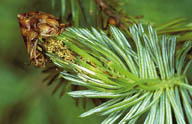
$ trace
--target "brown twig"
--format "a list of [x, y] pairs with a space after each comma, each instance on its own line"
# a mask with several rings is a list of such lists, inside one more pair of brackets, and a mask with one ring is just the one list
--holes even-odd
[[108, 16], [110, 17], [108, 18], [111, 18], [115, 20], [117, 26], [120, 26], [120, 17], [111, 11], [113, 8], [112, 8], [103, 1], [105, 0], [95, 0], [95, 1], [99, 6], [104, 13]]

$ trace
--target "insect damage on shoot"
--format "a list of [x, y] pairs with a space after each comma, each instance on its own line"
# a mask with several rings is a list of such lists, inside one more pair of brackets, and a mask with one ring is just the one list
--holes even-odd
[[[64, 32], [65, 28], [69, 25], [60, 23], [58, 19], [54, 16], [43, 12], [30, 12], [26, 13], [20, 14], [17, 16], [19, 21], [21, 33], [24, 39], [24, 40], [31, 63], [35, 65], [37, 67], [44, 67], [45, 65], [45, 61], [46, 61], [45, 57], [42, 52], [42, 48], [38, 49], [39, 45], [39, 38], [44, 39], [46, 40], [44, 41], [49, 41], [44, 47], [46, 47], [50, 41], [46, 39], [59, 35], [63, 30]], [[62, 43], [61, 46], [64, 46]], [[58, 43], [57, 46], [58, 48]]]

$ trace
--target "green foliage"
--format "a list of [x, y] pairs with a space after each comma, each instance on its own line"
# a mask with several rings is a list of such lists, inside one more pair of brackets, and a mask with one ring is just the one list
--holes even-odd
[[[0, 13], [1, 17], [0, 22], [1, 26], [0, 35], [0, 57], [1, 55], [0, 64], [0, 95], [0, 123], [4, 124], [8, 123], [19, 124], [50, 124], [48, 123], [67, 124], [84, 124], [89, 123], [94, 124], [98, 124], [100, 120], [99, 116], [94, 116], [82, 119], [76, 117], [84, 110], [80, 107], [76, 107], [72, 98], [65, 96], [60, 100], [57, 97], [58, 94], [51, 96], [51, 92], [57, 82], [57, 79], [48, 89], [42, 82], [45, 75], [41, 74], [39, 69], [33, 68], [33, 65], [29, 66], [29, 61], [25, 47], [22, 38], [20, 34], [18, 22], [16, 16], [17, 14], [32, 11], [44, 11], [49, 13], [53, 13], [56, 17], [61, 17], [64, 23], [71, 22], [69, 14], [71, 9], [70, 0], [53, 0], [49, 1], [45, 0], [32, 0], [34, 1], [19, 0], [15, 1], [11, 0], [0, 0]], [[147, 0], [143, 1], [139, 0], [121, 0], [122, 4], [118, 5], [114, 1], [121, 3], [117, 0], [105, 0], [108, 4], [112, 3], [112, 7], [118, 10], [123, 10], [125, 15], [132, 16], [143, 15], [145, 20], [141, 23], [147, 23], [152, 22], [156, 29], [156, 24], [163, 23], [175, 18], [182, 17], [191, 18], [191, 0], [182, 0], [184, 1], [176, 0], [171, 1], [169, 0], [156, 0], [158, 1]], [[81, 0], [83, 5], [84, 10], [89, 26], [100, 27], [101, 23], [98, 19], [98, 5], [96, 5], [94, 0]], [[182, 105], [183, 111], [188, 111], [190, 114], [190, 107], [187, 101], [187, 99], [191, 105], [191, 92], [187, 96], [188, 91], [184, 90], [184, 96], [180, 92], [181, 90], [176, 90], [175, 94], [179, 91], [179, 95], [177, 95], [177, 99], [182, 97], [182, 103], [187, 103], [184, 108]], [[162, 115], [160, 124], [165, 120], [165, 109], [170, 113], [171, 111], [171, 106], [161, 101], [159, 107], [163, 108], [160, 112], [153, 109], [157, 114]], [[177, 41], [181, 41], [183, 47], [183, 41], [191, 40], [191, 29], [182, 34], [177, 35]], [[80, 27], [88, 27], [85, 23], [84, 18], [81, 13], [79, 16]], [[142, 103], [132, 106], [130, 111], [134, 112]], [[189, 80], [191, 81], [192, 65], [188, 71]], [[168, 28], [174, 28], [174, 30], [169, 29], [168, 32], [175, 30], [178, 23], [175, 23], [173, 27], [169, 25]], [[28, 102], [33, 94], [37, 96], [30, 102]], [[55, 1], [54, 9], [50, 7], [52, 1]], [[184, 21], [178, 21], [180, 27], [182, 27], [181, 23], [185, 25]], [[170, 120], [174, 115], [166, 115]], [[25, 113], [14, 113], [18, 110]], [[165, 96], [160, 99], [168, 100]], [[166, 33], [167, 27], [163, 30], [159, 28]], [[143, 114], [142, 118], [145, 118], [146, 114]], [[113, 63], [109, 66], [115, 67]], [[154, 120], [158, 120], [158, 115]], [[190, 116], [187, 117], [183, 115], [190, 120]], [[129, 118], [130, 114], [125, 117]], [[124, 29], [128, 29], [127, 25]], [[67, 16], [70, 19], [67, 21]], [[190, 27], [191, 24], [186, 24]], [[104, 18], [105, 22], [107, 17]], [[164, 26], [160, 25], [159, 27]], [[191, 28], [184, 28], [189, 29]]]
[[[87, 29], [69, 28], [58, 37], [58, 40], [62, 40], [68, 47], [78, 55], [74, 58], [75, 62], [65, 61], [52, 54], [47, 54], [53, 62], [61, 68], [65, 68], [67, 66], [75, 71], [72, 74], [65, 71], [61, 72], [61, 77], [70, 81], [74, 85], [79, 85], [88, 88], [88, 90], [71, 91], [68, 94], [76, 98], [80, 97], [95, 98], [106, 98], [110, 100], [82, 114], [81, 117], [85, 117], [93, 114], [108, 115], [108, 116], [101, 124], [114, 123], [136, 123], [139, 118], [145, 113], [146, 117], [144, 122], [149, 124], [154, 123], [173, 123], [173, 117], [176, 119], [177, 123], [191, 123], [191, 101], [190, 97], [192, 88], [188, 83], [186, 76], [186, 73], [192, 61], [186, 59], [187, 54], [192, 46], [192, 42], [186, 42], [180, 51], [175, 52], [176, 42], [176, 38], [164, 36], [158, 37], [156, 31], [153, 30], [151, 26], [148, 26], [148, 32], [145, 31], [142, 25], [133, 25], [130, 29], [131, 38], [134, 42], [135, 45], [130, 45], [130, 42], [121, 31], [114, 27], [110, 27], [110, 37], [103, 31], [98, 31], [92, 27], [91, 31]], [[186, 115], [187, 119], [183, 116]]]
[[54, 10], [58, 8], [58, 4], [60, 7], [60, 11], [57, 11], [57, 14], [60, 13], [60, 17], [63, 22], [66, 23], [71, 23], [71, 24], [76, 26], [77, 27], [86, 27], [91, 25], [92, 26], [100, 26], [102, 25], [97, 22], [99, 20], [97, 19], [99, 10], [94, 0], [86, 0], [86, 2], [85, 2], [82, 0], [59, 0], [61, 1], [56, 0], [52, 0], [51, 2], [52, 6], [53, 11]]

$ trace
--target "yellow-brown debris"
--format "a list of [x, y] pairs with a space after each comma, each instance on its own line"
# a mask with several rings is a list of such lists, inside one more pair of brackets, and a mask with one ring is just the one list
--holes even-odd
[[65, 45], [64, 44], [61, 40], [58, 40], [50, 38], [49, 40], [48, 38], [44, 44], [44, 46], [48, 53], [54, 53], [60, 57], [64, 58], [64, 60], [74, 61], [73, 60], [73, 56], [74, 58], [73, 52]]

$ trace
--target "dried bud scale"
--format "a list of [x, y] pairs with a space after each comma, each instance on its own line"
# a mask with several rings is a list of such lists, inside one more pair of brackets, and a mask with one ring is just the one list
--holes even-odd
[[[28, 53], [30, 58], [31, 63], [35, 65], [37, 67], [41, 67], [45, 66], [45, 57], [43, 54], [37, 47], [39, 43], [39, 39], [42, 38], [43, 38], [45, 42], [44, 46], [48, 48], [51, 53], [54, 52], [59, 53], [57, 54], [62, 57], [61, 52], [64, 46], [60, 41], [54, 41], [54, 46], [51, 38], [52, 37], [59, 35], [62, 31], [64, 31], [67, 26], [68, 25], [62, 24], [61, 24], [57, 18], [52, 15], [42, 12], [30, 12], [28, 13], [19, 14], [18, 17], [19, 22], [22, 36], [23, 36], [27, 50]], [[53, 45], [52, 51], [50, 46], [46, 46], [49, 45]], [[57, 51], [58, 48], [58, 52]]]

